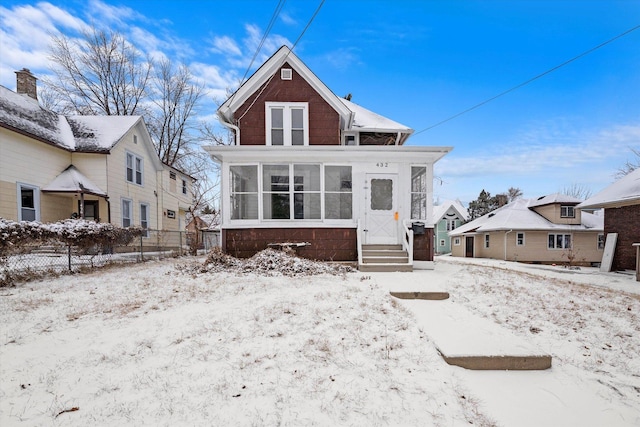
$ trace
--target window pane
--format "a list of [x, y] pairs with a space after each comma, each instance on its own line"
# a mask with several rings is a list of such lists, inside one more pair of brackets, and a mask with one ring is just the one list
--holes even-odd
[[302, 130], [296, 130], [294, 128], [291, 132], [292, 145], [297, 145], [299, 146], [304, 145], [304, 131]]
[[255, 194], [232, 194], [231, 199], [231, 219], [258, 219], [258, 193]]
[[283, 124], [283, 109], [281, 108], [272, 108], [271, 111], [271, 127], [274, 128], [282, 129], [284, 127]]
[[304, 125], [303, 118], [303, 109], [296, 108], [291, 110], [291, 123], [292, 129], [303, 129]]
[[332, 192], [352, 192], [352, 187], [351, 166], [325, 166], [325, 191]]
[[426, 167], [412, 167], [411, 170], [412, 174], [411, 185], [411, 192], [420, 192], [427, 193], [426, 172]]
[[325, 196], [325, 218], [330, 219], [352, 219], [352, 193], [327, 193]]
[[294, 196], [294, 215], [295, 219], [321, 219], [321, 197], [320, 193], [296, 193]]
[[548, 237], [548, 248], [552, 249], [555, 248], [555, 236], [552, 234], [551, 233]]
[[563, 236], [559, 234], [560, 235], [556, 235], [556, 243], [555, 247], [558, 248], [563, 248]]
[[35, 208], [35, 203], [34, 190], [29, 188], [21, 187], [21, 207], [24, 208]]
[[371, 210], [392, 210], [393, 185], [393, 181], [389, 179], [371, 179]]
[[231, 187], [231, 191], [235, 193], [240, 192], [258, 192], [258, 187], [257, 166], [231, 166], [230, 169]]
[[[426, 219], [426, 194], [420, 193], [411, 194], [411, 219]], [[449, 222], [447, 222], [447, 230], [451, 230], [451, 226]]]
[[263, 195], [263, 201], [264, 219], [290, 219], [290, 198], [289, 194], [275, 193], [267, 193]]
[[294, 186], [294, 191], [320, 191], [320, 165], [294, 165], [294, 175], [295, 179]]
[[272, 129], [271, 132], [271, 144], [274, 145], [283, 145], [284, 143], [284, 131], [281, 129]]
[[289, 165], [265, 165], [263, 168], [263, 191], [270, 192], [289, 192]]
[[571, 248], [571, 235], [565, 235], [564, 238], [564, 248], [568, 249]]

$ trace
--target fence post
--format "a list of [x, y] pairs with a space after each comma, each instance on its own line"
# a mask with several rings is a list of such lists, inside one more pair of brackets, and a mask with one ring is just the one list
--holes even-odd
[[69, 272], [72, 272], [71, 253], [72, 253], [71, 248], [71, 244], [68, 244], [68, 266]]
[[182, 231], [179, 231], [179, 255], [182, 256], [183, 254], [182, 235]]
[[141, 234], [140, 239], [140, 257], [142, 262], [144, 262], [143, 247], [143, 239]]

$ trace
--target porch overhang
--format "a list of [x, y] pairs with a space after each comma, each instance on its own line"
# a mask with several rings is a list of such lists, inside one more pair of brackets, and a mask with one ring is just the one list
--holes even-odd
[[45, 193], [59, 193], [76, 194], [91, 195], [108, 199], [108, 194], [84, 175], [74, 166], [70, 165], [52, 181], [40, 190]]
[[356, 161], [360, 162], [384, 160], [390, 162], [396, 162], [434, 163], [451, 151], [454, 147], [416, 146], [307, 146], [302, 147], [282, 146], [203, 146], [215, 162], [221, 163], [228, 162], [259, 161], [263, 162], [286, 161], [317, 162], [326, 162], [339, 160]]

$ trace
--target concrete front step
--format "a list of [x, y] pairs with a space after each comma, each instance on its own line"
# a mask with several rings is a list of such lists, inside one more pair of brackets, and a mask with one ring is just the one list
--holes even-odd
[[403, 250], [368, 250], [368, 249], [362, 251], [364, 256], [388, 257], [399, 256], [407, 256], [407, 252]]
[[413, 272], [413, 265], [406, 263], [400, 263], [396, 264], [392, 263], [374, 263], [364, 264], [364, 263], [358, 266], [359, 271], [364, 272]]
[[400, 244], [363, 244], [362, 247], [363, 251], [366, 250], [402, 250], [402, 245]]
[[385, 257], [387, 256], [363, 256], [363, 263], [368, 264], [386, 264], [390, 263], [397, 264], [408, 264], [409, 260], [406, 254], [402, 256]]

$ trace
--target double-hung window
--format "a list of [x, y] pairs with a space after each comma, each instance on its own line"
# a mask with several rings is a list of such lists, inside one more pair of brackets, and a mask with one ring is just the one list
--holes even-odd
[[26, 184], [19, 183], [17, 184], [18, 198], [18, 217], [19, 221], [40, 221], [39, 208], [39, 191], [38, 187]]
[[427, 220], [427, 168], [424, 166], [411, 166], [411, 219], [416, 219]]
[[571, 234], [548, 234], [548, 249], [571, 249]]
[[132, 153], [126, 152], [126, 181], [132, 183], [139, 185], [143, 185], [143, 159], [140, 157]]
[[519, 246], [524, 246], [525, 244], [525, 233], [523, 232], [517, 232], [516, 235], [516, 245]]
[[575, 211], [574, 206], [561, 206], [561, 218], [575, 218]]
[[132, 200], [128, 199], [122, 199], [121, 203], [121, 207], [122, 227], [124, 228], [132, 226]]
[[490, 246], [490, 236], [489, 234], [485, 234], [484, 237], [484, 246], [485, 248], [489, 248]]
[[296, 103], [282, 103], [266, 102], [265, 107], [266, 141], [266, 145], [283, 146], [296, 146], [309, 145], [308, 118], [308, 103], [304, 102]]

